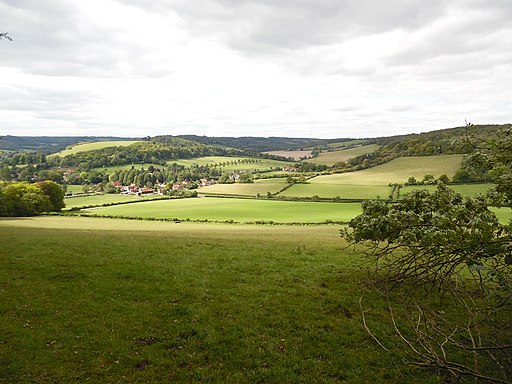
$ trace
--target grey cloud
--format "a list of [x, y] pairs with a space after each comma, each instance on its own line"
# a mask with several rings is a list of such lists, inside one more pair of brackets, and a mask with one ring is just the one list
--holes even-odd
[[380, 33], [400, 27], [406, 29], [417, 29], [444, 14], [447, 1], [439, 0], [431, 1], [427, 7], [419, 0], [411, 1], [403, 0], [394, 2], [392, 6], [384, 5], [381, 1], [373, 0], [350, 1], [330, 0], [318, 1], [306, 0], [283, 2], [247, 0], [242, 1], [232, 0], [202, 1], [201, 6], [193, 7], [189, 1], [179, 0], [174, 2], [175, 9], [194, 30], [211, 33], [212, 29], [234, 49], [250, 54], [263, 54], [277, 51], [298, 50], [310, 46], [338, 43], [350, 38], [367, 34]]
[[0, 1], [0, 11], [4, 16], [0, 21], [14, 38], [14, 44], [3, 44], [0, 53], [2, 57], [0, 65], [14, 67], [23, 72], [48, 76], [118, 77], [160, 77], [172, 73], [172, 69], [163, 65], [152, 57], [154, 51], [150, 45], [129, 41], [123, 32], [107, 26], [98, 25], [94, 19], [86, 19], [74, 2], [39, 0], [35, 1]]
[[[488, 65], [487, 58], [491, 56], [496, 65], [510, 62], [509, 48], [512, 41], [512, 26], [510, 22], [512, 15], [512, 7], [508, 1], [485, 2], [481, 1], [474, 1], [469, 3], [470, 7], [452, 9], [452, 12], [459, 13], [459, 18], [445, 20], [444, 24], [430, 30], [426, 29], [422, 35], [416, 39], [412, 39], [408, 46], [403, 47], [399, 52], [387, 58], [384, 64], [393, 65], [416, 65], [423, 64], [427, 61], [441, 57], [452, 56], [452, 57], [476, 54], [481, 58], [476, 62], [472, 61], [469, 55], [465, 63], [472, 68], [478, 67], [478, 61], [482, 68]], [[464, 71], [466, 66], [459, 62], [458, 69]], [[497, 51], [499, 56], [494, 55]]]

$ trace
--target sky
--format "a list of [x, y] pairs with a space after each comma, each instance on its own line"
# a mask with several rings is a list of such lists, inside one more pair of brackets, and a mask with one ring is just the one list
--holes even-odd
[[13, 40], [0, 39], [0, 135], [99, 136], [141, 137], [145, 136], [191, 134], [211, 136], [275, 136], [333, 138], [386, 136], [462, 126], [466, 120], [478, 124], [512, 123], [512, 0], [506, 0], [191, 0], [0, 0], [0, 32], [8, 32]]

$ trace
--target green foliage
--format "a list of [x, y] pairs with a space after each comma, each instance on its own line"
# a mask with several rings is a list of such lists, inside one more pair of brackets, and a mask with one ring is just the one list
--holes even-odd
[[252, 174], [248, 172], [245, 172], [239, 175], [238, 183], [254, 183]]
[[[463, 197], [441, 184], [436, 191], [415, 190], [396, 203], [374, 200], [363, 203], [363, 213], [351, 221], [348, 228], [340, 232], [351, 244], [365, 244], [364, 254], [377, 260], [377, 270], [383, 272], [382, 279], [371, 289], [383, 290], [382, 294], [388, 298], [390, 316], [396, 335], [406, 346], [404, 360], [439, 369], [457, 378], [466, 377], [494, 382], [507, 382], [512, 376], [510, 368], [511, 360], [510, 329], [512, 325], [510, 301], [512, 297], [512, 225], [500, 224], [494, 213], [488, 209], [489, 200], [481, 195], [474, 198]], [[468, 174], [481, 175], [492, 175], [497, 185], [491, 196], [495, 202], [510, 203], [512, 199], [512, 142], [509, 130], [499, 134], [497, 139], [489, 140], [490, 147], [476, 151], [467, 161]], [[397, 303], [392, 301], [397, 289], [414, 287], [418, 289], [422, 284], [438, 287], [459, 313], [460, 319], [450, 318], [436, 310], [432, 302], [432, 290], [425, 290], [421, 301], [409, 295], [401, 297], [399, 307], [409, 306], [416, 319], [412, 324], [410, 313], [395, 317], [393, 308]], [[379, 340], [364, 324], [369, 334], [383, 346]]]
[[64, 201], [64, 197], [65, 193], [61, 186], [56, 183], [52, 181], [41, 181], [36, 184], [39, 189], [47, 196], [51, 204], [49, 211], [57, 212], [61, 210], [61, 209], [65, 207]]
[[462, 196], [443, 186], [438, 186], [437, 191], [416, 190], [402, 198], [399, 202], [394, 204], [380, 200], [365, 201], [362, 205], [363, 213], [352, 220], [349, 225], [352, 231], [344, 230], [343, 234], [351, 243], [365, 243], [370, 247], [372, 256], [385, 260], [388, 272], [397, 280], [403, 281], [409, 279], [432, 283], [445, 281], [465, 267], [485, 264], [492, 260], [499, 263], [501, 268], [505, 267], [504, 263], [510, 263], [510, 256], [512, 249], [510, 242], [511, 234], [510, 228], [500, 224], [494, 213], [487, 208], [487, 202], [483, 197], [471, 198]]
[[0, 216], [31, 216], [51, 209], [51, 204], [50, 200], [38, 186], [24, 182], [19, 183], [7, 184], [0, 185]]

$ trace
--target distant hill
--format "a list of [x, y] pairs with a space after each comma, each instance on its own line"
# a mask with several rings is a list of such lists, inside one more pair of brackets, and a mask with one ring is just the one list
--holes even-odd
[[259, 152], [285, 150], [294, 150], [306, 148], [338, 142], [349, 141], [354, 140], [349, 138], [343, 139], [327, 139], [305, 138], [273, 137], [214, 137], [190, 135], [180, 135], [178, 137], [209, 145], [216, 145]]
[[463, 153], [469, 153], [474, 146], [478, 146], [495, 136], [500, 129], [510, 129], [512, 124], [506, 124], [502, 125], [471, 125], [468, 127], [458, 127], [433, 131], [419, 134], [411, 134], [377, 138], [368, 141], [381, 146], [380, 155], [394, 154], [400, 156], [418, 156]]
[[0, 150], [19, 151], [41, 151], [46, 154], [58, 152], [65, 149], [66, 147], [80, 143], [85, 143], [107, 141], [118, 141], [135, 140], [130, 138], [108, 137], [86, 136], [15, 136], [8, 135], [4, 136], [0, 136]]

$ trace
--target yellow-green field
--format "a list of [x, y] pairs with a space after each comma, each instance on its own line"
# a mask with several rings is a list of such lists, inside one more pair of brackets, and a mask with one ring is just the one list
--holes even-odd
[[71, 193], [75, 194], [78, 193], [82, 193], [84, 188], [84, 186], [82, 185], [67, 185], [66, 190], [67, 193]]
[[[480, 183], [478, 184], [454, 184], [448, 185], [449, 188], [462, 195], [467, 196], [473, 197], [479, 194], [484, 194], [490, 189], [495, 187], [496, 185], [491, 183], [487, 184]], [[415, 186], [406, 186], [400, 189], [400, 194], [402, 195], [410, 192], [416, 189], [425, 189], [430, 191], [434, 191], [437, 187], [434, 185], [419, 185]]]
[[148, 167], [152, 166], [157, 169], [161, 169], [166, 167], [164, 166], [159, 164], [153, 163], [133, 163], [135, 164], [130, 164], [114, 166], [104, 167], [94, 168], [94, 170], [99, 171], [112, 172], [116, 171], [129, 170], [133, 167], [134, 167], [134, 169], [140, 170], [141, 168], [148, 169]]
[[373, 144], [371, 145], [360, 146], [355, 148], [345, 149], [327, 152], [322, 152], [316, 157], [311, 159], [307, 159], [303, 161], [318, 164], [324, 164], [330, 166], [338, 162], [342, 161], [346, 161], [351, 158], [368, 153], [375, 152], [380, 146]]
[[[403, 364], [400, 358], [379, 348], [362, 327], [358, 301], [364, 281], [363, 258], [352, 253], [339, 236], [339, 226], [255, 226], [171, 223], [66, 217], [37, 217], [33, 218], [0, 219], [0, 325], [0, 382], [13, 383], [284, 383], [344, 382], [362, 384], [442, 383], [442, 378], [423, 369]], [[368, 317], [370, 327], [392, 331], [377, 322], [386, 314], [387, 304], [374, 295], [366, 294], [374, 309]], [[389, 346], [399, 352], [400, 344]]]
[[209, 157], [204, 157], [188, 159], [181, 159], [168, 161], [168, 164], [176, 163], [188, 167], [196, 165], [199, 166], [207, 165], [212, 166], [216, 166], [226, 172], [239, 171], [264, 171], [274, 169], [280, 169], [291, 163], [269, 159], [259, 158], [235, 157], [207, 156]]
[[345, 185], [341, 184], [313, 183], [309, 184], [296, 184], [285, 190], [279, 194], [280, 196], [291, 197], [306, 197], [317, 196], [323, 198], [334, 198], [338, 197], [344, 199], [371, 199], [379, 197], [383, 198], [387, 198], [391, 190], [389, 186], [385, 185], [359, 185], [351, 184]]
[[381, 165], [356, 172], [351, 172], [339, 174], [319, 176], [310, 180], [310, 184], [332, 184], [371, 185], [387, 185], [390, 183], [404, 183], [412, 176], [421, 180], [425, 174], [432, 174], [436, 178], [444, 174], [451, 178], [460, 167], [462, 159], [462, 155], [455, 154], [455, 155], [430, 156], [414, 157], [401, 157]]
[[304, 157], [310, 157], [312, 152], [311, 150], [298, 150], [294, 151], [288, 150], [283, 150], [279, 151], [273, 151], [265, 152], [265, 153], [277, 156], [287, 157], [288, 158], [292, 158], [297, 161]]
[[251, 223], [260, 221], [280, 223], [319, 223], [329, 221], [340, 221], [347, 222], [362, 211], [359, 203], [299, 202], [247, 199], [221, 198], [205, 198], [196, 198], [169, 200], [151, 201], [140, 203], [96, 208], [82, 212], [92, 215], [115, 216], [139, 218], [153, 218], [186, 220], [233, 221], [242, 223], [247, 222]]
[[285, 186], [287, 185], [285, 178], [271, 178], [269, 179], [262, 179], [254, 180], [254, 183], [245, 183], [223, 184], [216, 184], [198, 189], [198, 193], [216, 194], [245, 195], [255, 196], [259, 193], [261, 195], [266, 195], [268, 191], [273, 194], [278, 192]]
[[79, 207], [92, 206], [106, 204], [114, 204], [127, 202], [132, 201], [140, 201], [145, 198], [143, 198], [132, 195], [110, 194], [106, 194], [102, 195], [82, 196], [74, 197], [70, 197], [63, 199], [67, 209]]
[[308, 180], [308, 184], [295, 184], [280, 194], [284, 196], [299, 197], [317, 196], [331, 198], [338, 196], [342, 198], [374, 198], [378, 196], [387, 198], [390, 192], [389, 183], [405, 183], [409, 177], [413, 176], [421, 180], [425, 174], [433, 174], [436, 178], [445, 173], [451, 178], [459, 167], [463, 155], [446, 155], [444, 156], [412, 157], [399, 158], [378, 166], [363, 170], [339, 174], [325, 175], [318, 176]]
[[367, 141], [363, 139], [356, 139], [354, 140], [344, 141], [340, 142], [336, 142], [327, 144], [327, 147], [335, 149], [338, 148], [346, 148], [347, 146], [358, 145], [362, 145]]
[[52, 155], [57, 155], [63, 157], [81, 152], [96, 150], [110, 147], [123, 146], [128, 146], [139, 142], [141, 141], [104, 141], [102, 142], [86, 143], [75, 145], [71, 147]]

